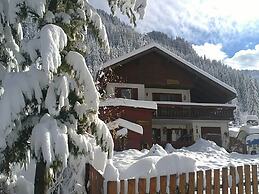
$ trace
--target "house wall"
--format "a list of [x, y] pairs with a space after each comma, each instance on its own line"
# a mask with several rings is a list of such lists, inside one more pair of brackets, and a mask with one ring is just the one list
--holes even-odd
[[118, 118], [122, 118], [129, 121], [136, 123], [142, 126], [143, 128], [143, 135], [129, 130], [127, 144], [126, 149], [142, 149], [145, 145], [152, 146], [152, 119], [154, 111], [155, 110], [139, 108], [128, 107], [124, 107], [120, 106], [121, 107], [105, 107], [107, 108], [100, 107], [100, 118], [105, 121], [108, 122], [115, 120]]
[[153, 100], [152, 98], [152, 94], [155, 93], [164, 93], [177, 94], [181, 94], [182, 96], [182, 102], [189, 102], [191, 101], [190, 90], [174, 89], [168, 89], [152, 88], [145, 88], [146, 100]]
[[113, 69], [113, 76], [109, 82], [118, 82], [119, 79], [120, 82], [137, 84], [144, 84], [146, 88], [160, 88], [183, 89], [188, 89], [192, 88], [193, 81], [191, 78], [191, 74], [187, 72], [182, 68], [178, 66], [173, 64], [166, 58], [162, 57], [157, 53], [151, 53], [135, 60], [131, 61], [127, 65], [119, 66]]
[[201, 128], [204, 127], [220, 127], [221, 133], [222, 142], [222, 146], [225, 148], [227, 148], [229, 144], [229, 138], [228, 125], [229, 121], [218, 121], [202, 120], [192, 121], [193, 129], [193, 133], [194, 141], [202, 137], [201, 134]]
[[140, 84], [144, 84], [145, 88], [177, 89], [188, 90], [190, 91], [191, 98], [191, 102], [216, 103], [225, 103], [232, 99], [233, 99], [231, 92], [220, 86], [213, 80], [209, 79], [205, 76], [200, 76], [199, 71], [195, 71], [188, 67], [188, 65], [182, 63], [177, 60], [162, 53], [158, 51], [153, 51], [151, 52], [143, 53], [115, 65], [105, 69], [105, 76], [102, 76], [99, 81], [100, 83], [100, 88], [105, 89], [107, 83], [121, 83]]

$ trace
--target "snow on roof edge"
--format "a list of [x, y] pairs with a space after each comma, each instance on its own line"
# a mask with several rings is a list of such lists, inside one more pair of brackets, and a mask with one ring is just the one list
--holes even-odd
[[111, 122], [115, 122], [120, 126], [126, 128], [137, 133], [142, 134], [143, 134], [143, 127], [140, 125], [129, 121], [121, 118], [119, 118], [114, 121]]
[[147, 45], [138, 49], [134, 50], [133, 51], [114, 59], [108, 61], [103, 64], [100, 70], [104, 69], [112, 65], [116, 64], [133, 56], [148, 50], [152, 48], [156, 48], [162, 51], [172, 57], [176, 59], [187, 66], [206, 77], [214, 82], [215, 82], [228, 90], [236, 94], [237, 94], [237, 91], [232, 87], [220, 80], [208, 73], [189, 62], [172, 52], [167, 49], [156, 43], [151, 43]]
[[137, 108], [152, 109], [156, 110], [157, 108], [157, 104], [155, 102], [151, 101], [136, 100], [120, 98], [109, 98], [103, 101], [100, 101], [100, 107], [111, 106], [119, 106], [132, 107]]
[[162, 101], [153, 101], [156, 102], [159, 106], [159, 104], [163, 105], [161, 104], [170, 105], [180, 105], [185, 106], [183, 105], [188, 106], [200, 106], [215, 107], [224, 107], [235, 108], [236, 106], [232, 104], [226, 104], [210, 103], [203, 103], [187, 102], [178, 102]]

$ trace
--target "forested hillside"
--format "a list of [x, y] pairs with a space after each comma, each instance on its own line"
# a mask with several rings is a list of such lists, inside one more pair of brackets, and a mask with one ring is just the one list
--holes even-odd
[[147, 34], [142, 34], [137, 32], [131, 27], [121, 22], [117, 17], [113, 17], [103, 11], [99, 11], [103, 21], [105, 23], [110, 43], [111, 51], [110, 55], [105, 54], [99, 46], [94, 38], [88, 32], [89, 40], [88, 44], [93, 44], [96, 46], [91, 46], [92, 50], [89, 50], [87, 58], [87, 62], [91, 69], [94, 76], [102, 63], [102, 62], [122, 55], [133, 50], [150, 43], [155, 42], [165, 47], [181, 57], [230, 85], [236, 89], [238, 95], [237, 99], [232, 102], [237, 105], [236, 116], [236, 120], [238, 123], [244, 114], [257, 114], [259, 117], [259, 97], [258, 93], [259, 85], [257, 80], [253, 78], [253, 74], [248, 71], [243, 71], [235, 70], [225, 65], [218, 61], [212, 61], [203, 57], [198, 56], [194, 49], [192, 47], [190, 43], [181, 38], [169, 38], [166, 34], [159, 32], [151, 32]]

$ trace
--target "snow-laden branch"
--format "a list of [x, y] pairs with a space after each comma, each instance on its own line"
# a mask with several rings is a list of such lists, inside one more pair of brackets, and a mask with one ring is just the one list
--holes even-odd
[[119, 8], [122, 14], [127, 15], [132, 23], [135, 23], [136, 19], [136, 14], [139, 14], [140, 19], [143, 19], [145, 13], [145, 9], [147, 5], [147, 0], [108, 0], [110, 6], [113, 13], [115, 13], [116, 9], [118, 9]]
[[[67, 110], [69, 107], [69, 102], [68, 98], [69, 92], [69, 85], [68, 80], [66, 76], [61, 76], [56, 78], [55, 78], [48, 88], [46, 97], [45, 102], [45, 108], [47, 108], [50, 114], [53, 115], [58, 115], [60, 112], [61, 108], [66, 107]], [[56, 98], [59, 97], [59, 99]], [[58, 100], [58, 104], [57, 102]]]
[[49, 166], [54, 162], [52, 161], [58, 160], [63, 162], [63, 167], [67, 167], [67, 161], [69, 154], [68, 145], [67, 128], [65, 125], [61, 124], [58, 125], [57, 121], [50, 116], [49, 114], [45, 114], [41, 119], [39, 123], [34, 127], [32, 131], [31, 142], [31, 147], [38, 161], [39, 159], [40, 161], [41, 154], [48, 167]]
[[66, 56], [66, 62], [72, 67], [76, 74], [78, 81], [83, 87], [84, 102], [85, 106], [84, 113], [86, 113], [90, 111], [97, 112], [98, 112], [99, 104], [99, 94], [96, 89], [93, 79], [88, 69], [83, 56], [79, 53], [74, 51], [70, 51]]
[[27, 53], [29, 53], [31, 59], [34, 63], [38, 58], [39, 57], [36, 51], [40, 51], [40, 53], [42, 61], [42, 67], [45, 71], [46, 72], [52, 72], [56, 73], [58, 68], [61, 64], [61, 58], [60, 51], [62, 51], [67, 44], [67, 37], [64, 31], [58, 26], [51, 24], [49, 24], [44, 26], [36, 37], [26, 43], [24, 43], [23, 48]]
[[46, 74], [42, 71], [32, 68], [28, 72], [13, 73], [6, 73], [3, 83], [4, 93], [1, 97], [0, 104], [0, 148], [5, 148], [6, 145], [5, 140], [11, 129], [12, 129], [13, 121], [17, 119], [20, 113], [22, 112], [26, 105], [25, 100], [32, 100], [34, 97], [39, 105], [40, 105], [42, 101], [42, 88], [45, 88], [47, 85], [47, 78]]

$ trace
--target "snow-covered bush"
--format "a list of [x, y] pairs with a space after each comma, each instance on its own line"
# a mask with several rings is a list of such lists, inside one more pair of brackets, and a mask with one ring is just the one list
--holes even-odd
[[[82, 179], [84, 172], [84, 163], [93, 161], [94, 155], [94, 146], [99, 145], [103, 152], [107, 152], [107, 157], [111, 158], [113, 154], [113, 142], [107, 126], [98, 118], [99, 96], [84, 59], [87, 47], [87, 41], [85, 37], [88, 27], [94, 32], [98, 40], [105, 50], [109, 53], [109, 44], [105, 28], [100, 17], [87, 0], [12, 0], [10, 1], [0, 1], [0, 172], [11, 175], [13, 164], [18, 163], [26, 165], [32, 156], [36, 161], [36, 168], [34, 193], [59, 192], [82, 193], [84, 186]], [[130, 18], [131, 22], [135, 23], [137, 13], [142, 19], [147, 0], [108, 0], [113, 13], [118, 8]], [[34, 23], [36, 30], [35, 35], [30, 35], [25, 40], [23, 34], [23, 27], [24, 21]], [[21, 176], [17, 184], [24, 185], [27, 181]]]

